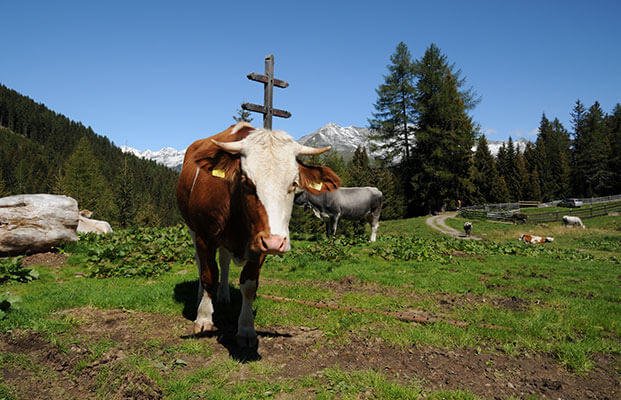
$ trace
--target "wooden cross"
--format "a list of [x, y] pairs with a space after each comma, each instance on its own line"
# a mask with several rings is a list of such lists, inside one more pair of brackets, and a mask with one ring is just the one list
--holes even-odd
[[264, 84], [264, 106], [248, 103], [243, 103], [241, 108], [248, 111], [258, 112], [263, 114], [263, 128], [272, 130], [272, 116], [284, 118], [288, 118], [292, 115], [287, 111], [276, 109], [273, 108], [273, 87], [275, 86], [285, 88], [289, 86], [288, 82], [277, 79], [274, 78], [274, 55], [269, 55], [265, 57], [265, 75], [261, 75], [256, 73], [251, 73], [247, 75], [248, 79], [260, 82]]

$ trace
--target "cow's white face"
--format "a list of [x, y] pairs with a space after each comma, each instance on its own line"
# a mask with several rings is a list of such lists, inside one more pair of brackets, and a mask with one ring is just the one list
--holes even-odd
[[271, 234], [283, 237], [286, 241], [285, 251], [290, 250], [289, 232], [288, 228], [292, 210], [295, 189], [299, 184], [299, 170], [296, 158], [298, 144], [288, 135], [281, 131], [257, 131], [245, 138], [247, 149], [242, 153], [241, 160], [242, 173], [254, 184], [258, 198], [264, 208], [267, 215], [269, 230]]
[[296, 159], [298, 155], [321, 154], [330, 148], [316, 149], [301, 145], [293, 140], [291, 136], [282, 131], [272, 131], [259, 129], [252, 132], [243, 140], [236, 142], [214, 142], [223, 149], [232, 153], [239, 153], [241, 157], [242, 190], [248, 219], [250, 220], [252, 238], [250, 245], [250, 249], [256, 252], [272, 254], [278, 254], [290, 250], [289, 225], [292, 210], [294, 194], [300, 186], [300, 167]]

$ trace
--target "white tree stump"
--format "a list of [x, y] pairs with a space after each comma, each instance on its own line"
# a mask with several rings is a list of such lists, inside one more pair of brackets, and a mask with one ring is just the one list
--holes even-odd
[[14, 255], [19, 254], [29, 254], [48, 251], [53, 247], [65, 242], [78, 240], [76, 232], [79, 215], [77, 201], [73, 198], [62, 195], [38, 194], [25, 194], [0, 198], [0, 254]]

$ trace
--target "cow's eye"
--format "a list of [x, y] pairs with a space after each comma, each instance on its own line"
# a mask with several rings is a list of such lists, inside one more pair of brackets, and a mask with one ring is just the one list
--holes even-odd
[[297, 179], [296, 180], [292, 182], [291, 187], [290, 185], [289, 193], [294, 192], [298, 192], [300, 190], [299, 187], [299, 183]]

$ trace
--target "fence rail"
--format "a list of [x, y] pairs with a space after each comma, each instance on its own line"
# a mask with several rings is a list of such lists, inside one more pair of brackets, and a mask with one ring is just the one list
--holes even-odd
[[594, 217], [607, 215], [611, 212], [617, 212], [621, 211], [621, 201], [617, 202], [603, 203], [587, 208], [571, 208], [567, 210], [545, 213], [528, 214], [528, 223], [542, 223], [560, 221], [564, 215], [577, 216], [582, 219], [586, 219]]
[[[570, 208], [563, 210], [550, 212], [532, 213], [527, 214], [526, 222], [534, 224], [561, 221], [563, 216], [568, 215], [573, 216], [577, 216], [583, 219], [607, 215], [611, 212], [621, 212], [621, 195], [588, 199], [589, 203], [584, 204], [597, 204], [587, 208]], [[461, 209], [459, 213], [465, 218], [474, 219], [491, 219], [501, 221], [515, 221], [514, 215], [520, 212], [519, 208], [511, 209], [493, 208], [496, 204], [492, 205], [467, 207]], [[559, 201], [547, 203], [543, 206], [557, 205]], [[504, 203], [505, 206], [519, 203]], [[584, 202], [587, 199], [580, 199]]]

